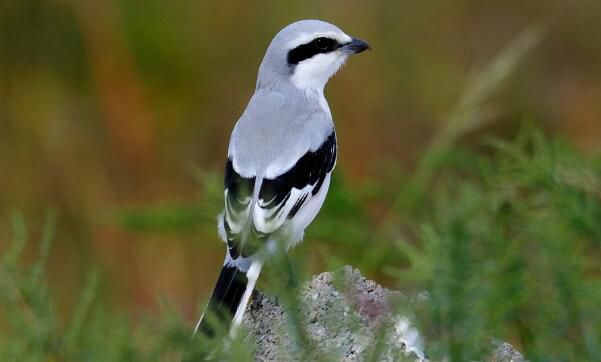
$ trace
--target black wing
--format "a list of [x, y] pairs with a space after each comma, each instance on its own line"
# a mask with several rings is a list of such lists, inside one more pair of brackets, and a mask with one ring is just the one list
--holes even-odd
[[[310, 151], [301, 157], [293, 167], [284, 173], [272, 179], [264, 179], [262, 183], [259, 195], [260, 208], [269, 210], [269, 219], [276, 219], [282, 210], [287, 210], [286, 219], [289, 220], [293, 218], [307, 200], [318, 193], [326, 177], [333, 169], [335, 165], [337, 154], [336, 136], [334, 130], [318, 149], [312, 152]], [[273, 229], [273, 226], [267, 229]]]
[[225, 209], [224, 222], [224, 227], [226, 234], [228, 247], [232, 258], [236, 259], [240, 254], [239, 238], [249, 218], [254, 187], [256, 179], [255, 177], [247, 178], [243, 177], [234, 170], [232, 160], [228, 158], [226, 166], [224, 182]]
[[242, 234], [249, 218], [253, 193], [255, 178], [245, 178], [239, 175], [233, 168], [232, 163], [229, 159], [226, 168], [225, 187], [226, 203], [224, 225], [232, 258], [251, 255], [268, 239], [269, 235], [293, 218], [308, 200], [319, 192], [327, 175], [334, 169], [337, 153], [336, 135], [333, 131], [316, 151], [309, 151], [298, 160], [294, 166], [279, 176], [269, 179], [263, 179], [258, 196], [258, 203], [253, 211], [253, 223], [250, 227], [242, 248]]

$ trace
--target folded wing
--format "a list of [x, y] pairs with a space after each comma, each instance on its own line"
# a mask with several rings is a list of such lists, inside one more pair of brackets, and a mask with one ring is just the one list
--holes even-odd
[[[291, 168], [283, 170], [275, 177], [263, 179], [256, 199], [253, 194], [256, 178], [244, 178], [234, 170], [233, 163], [229, 159], [226, 167], [225, 188], [225, 211], [224, 226], [227, 236], [231, 258], [236, 259], [239, 255], [244, 256], [252, 255], [271, 235], [288, 223], [293, 222], [296, 215], [321, 188], [326, 178], [334, 168], [337, 154], [336, 134], [333, 130], [316, 150], [308, 150]], [[253, 208], [253, 199], [257, 200]]]

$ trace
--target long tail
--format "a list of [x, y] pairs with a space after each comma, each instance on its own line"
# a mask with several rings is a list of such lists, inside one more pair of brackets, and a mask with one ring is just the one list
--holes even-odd
[[231, 321], [230, 335], [234, 335], [237, 328], [242, 321], [243, 314], [249, 301], [255, 286], [262, 267], [262, 263], [258, 261], [252, 261], [250, 266], [246, 272], [242, 271], [230, 263], [223, 266], [215, 287], [208, 304], [203, 314], [197, 324], [193, 334], [199, 332], [212, 337], [215, 333], [214, 326], [210, 323], [204, 317], [209, 313], [217, 318], [222, 325], [227, 326]]

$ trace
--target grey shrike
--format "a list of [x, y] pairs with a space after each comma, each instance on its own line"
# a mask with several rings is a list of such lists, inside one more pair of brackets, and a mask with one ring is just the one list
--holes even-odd
[[[231, 323], [230, 334], [240, 324], [263, 264], [278, 250], [287, 250], [302, 240], [305, 229], [317, 215], [325, 199], [337, 154], [336, 135], [329, 106], [324, 96], [324, 88], [329, 78], [335, 74], [350, 55], [362, 52], [370, 47], [366, 42], [348, 35], [334, 25], [318, 20], [302, 20], [289, 25], [276, 35], [269, 46], [259, 68], [256, 89], [246, 109], [235, 126], [231, 135], [225, 172], [224, 186], [225, 210], [217, 219], [220, 238], [228, 244], [222, 269], [204, 315], [209, 311], [217, 316], [222, 322]], [[195, 329], [209, 335], [215, 333], [202, 316]]]

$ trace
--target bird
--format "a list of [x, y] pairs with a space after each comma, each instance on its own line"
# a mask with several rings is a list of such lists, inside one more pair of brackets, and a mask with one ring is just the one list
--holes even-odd
[[218, 217], [218, 235], [227, 245], [224, 263], [207, 307], [195, 327], [194, 334], [200, 331], [209, 336], [214, 335], [214, 329], [205, 317], [209, 313], [214, 314], [233, 333], [240, 324], [263, 265], [279, 250], [287, 251], [303, 239], [305, 230], [317, 215], [324, 202], [330, 184], [331, 174], [336, 164], [338, 149], [335, 129], [330, 109], [324, 94], [326, 83], [345, 63], [349, 56], [371, 49], [367, 42], [348, 35], [335, 25], [319, 20], [300, 20], [285, 27], [274, 36], [259, 67], [255, 91], [232, 131], [228, 149], [224, 180], [224, 210]]

